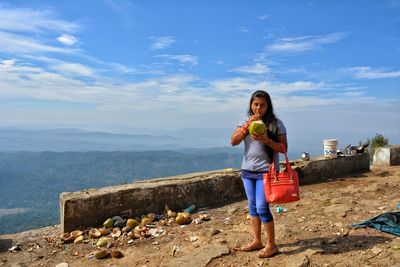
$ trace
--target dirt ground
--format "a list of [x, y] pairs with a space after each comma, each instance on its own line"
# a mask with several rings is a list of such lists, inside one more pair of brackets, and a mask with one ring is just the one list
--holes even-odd
[[[276, 238], [280, 253], [270, 259], [259, 259], [255, 252], [237, 252], [232, 249], [236, 243], [244, 244], [251, 240], [246, 200], [221, 207], [201, 210], [191, 216], [194, 221], [201, 214], [208, 214], [210, 220], [181, 226], [174, 224], [153, 227], [153, 236], [133, 240], [128, 243], [126, 238], [111, 238], [113, 246], [108, 251], [119, 250], [125, 257], [97, 259], [92, 254], [97, 250], [95, 244], [97, 240], [89, 239], [80, 244], [69, 243], [63, 244], [60, 239], [60, 226], [54, 226], [11, 235], [0, 235], [0, 266], [68, 266], [234, 266], [400, 266], [400, 237], [375, 230], [371, 228], [352, 228], [348, 225], [362, 222], [389, 211], [400, 211], [396, 206], [400, 199], [400, 165], [386, 168], [376, 168], [367, 173], [338, 178], [329, 182], [305, 186], [301, 186], [301, 201], [284, 205], [287, 211], [277, 214], [275, 206], [271, 206], [275, 218]], [[11, 247], [17, 245], [20, 250], [8, 251]]]

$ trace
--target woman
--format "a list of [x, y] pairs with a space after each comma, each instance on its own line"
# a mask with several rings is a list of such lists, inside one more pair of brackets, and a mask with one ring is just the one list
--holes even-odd
[[[257, 255], [261, 258], [271, 257], [278, 253], [278, 249], [275, 243], [275, 234], [273, 217], [265, 198], [263, 182], [263, 174], [268, 172], [270, 163], [274, 160], [279, 161], [278, 152], [283, 152], [280, 144], [284, 144], [287, 149], [286, 129], [283, 123], [275, 116], [270, 96], [267, 92], [260, 90], [253, 93], [251, 97], [248, 113], [248, 117], [239, 125], [232, 135], [231, 140], [232, 146], [236, 146], [244, 140], [244, 155], [241, 168], [242, 178], [248, 201], [253, 238], [252, 242], [246, 245], [234, 249], [238, 251], [251, 251], [260, 250]], [[248, 129], [251, 122], [261, 120], [267, 125], [267, 131], [261, 135], [254, 134], [250, 136]], [[261, 238], [261, 226], [262, 224], [267, 236], [266, 246], [264, 247]]]

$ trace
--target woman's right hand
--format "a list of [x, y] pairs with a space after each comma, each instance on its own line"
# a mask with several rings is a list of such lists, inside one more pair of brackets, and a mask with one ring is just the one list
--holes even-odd
[[250, 122], [251, 122], [255, 121], [260, 120], [260, 115], [258, 114], [257, 114], [250, 116], [249, 121]]

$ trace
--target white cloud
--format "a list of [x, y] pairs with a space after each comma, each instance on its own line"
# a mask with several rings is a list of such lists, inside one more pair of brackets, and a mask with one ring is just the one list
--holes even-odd
[[369, 67], [354, 67], [352, 68], [348, 68], [347, 71], [349, 71], [355, 78], [364, 79], [374, 79], [393, 78], [399, 78], [400, 76], [400, 71], [388, 71], [377, 69], [373, 69]]
[[5, 59], [7, 60], [2, 60], [0, 66], [2, 66], [6, 68], [12, 67], [15, 64], [16, 60], [14, 59]]
[[239, 93], [249, 94], [254, 91], [259, 90], [265, 90], [276, 95], [281, 95], [286, 96], [289, 94], [293, 94], [305, 92], [310, 91], [319, 91], [325, 87], [324, 83], [316, 83], [304, 81], [297, 81], [289, 83], [277, 82], [273, 82], [262, 79], [235, 78], [234, 78], [230, 79], [212, 81], [210, 87], [219, 92], [228, 93]]
[[[42, 68], [11, 59], [0, 61], [0, 99], [10, 102], [15, 99], [29, 99], [51, 103], [65, 103], [61, 105], [42, 104], [40, 108], [30, 109], [28, 103], [21, 112], [17, 106], [1, 107], [1, 114], [6, 114], [2, 122], [12, 125], [12, 122], [41, 124], [46, 123], [53, 125], [61, 121], [66, 125], [110, 125], [111, 122], [117, 125], [153, 128], [155, 123], [159, 128], [166, 127], [170, 128], [195, 127], [202, 125], [209, 127], [230, 127], [243, 117], [246, 111], [250, 94], [256, 90], [265, 90], [270, 93], [277, 113], [308, 111], [319, 115], [321, 111], [339, 113], [354, 112], [354, 97], [357, 92], [357, 105], [372, 110], [384, 103], [386, 110], [393, 110], [394, 103], [362, 95], [362, 90], [347, 91], [345, 86], [328, 85], [332, 90], [326, 90], [327, 84], [307, 81], [295, 81], [288, 83], [256, 79], [234, 77], [229, 79], [206, 81], [192, 75], [183, 74], [165, 75], [134, 82], [108, 79], [97, 75], [98, 71], [92, 70], [96, 75], [92, 75], [90, 81], [59, 72], [55, 73]], [[84, 66], [69, 65], [70, 69], [64, 64], [65, 69], [79, 72], [85, 71]], [[50, 65], [62, 65], [63, 62], [49, 62]]]
[[71, 35], [65, 34], [64, 34], [60, 36], [56, 39], [60, 42], [66, 45], [70, 46], [75, 45], [78, 41], [78, 39]]
[[279, 94], [297, 93], [301, 92], [312, 91], [318, 91], [324, 89], [325, 85], [325, 84], [321, 82], [317, 83], [305, 81], [294, 81], [296, 82], [286, 83], [281, 83], [283, 82], [275, 83], [271, 84], [271, 90]]
[[64, 64], [59, 64], [53, 67], [53, 69], [57, 70], [63, 73], [76, 74], [84, 76], [92, 76], [93, 74], [93, 70], [90, 68], [81, 64], [73, 63], [62, 63]]
[[23, 53], [30, 54], [44, 52], [67, 53], [74, 53], [76, 50], [67, 49], [45, 44], [37, 40], [30, 37], [0, 31], [0, 48], [3, 52], [14, 53]]
[[248, 29], [243, 27], [239, 27], [239, 31], [245, 33], [249, 32], [249, 30]]
[[169, 60], [174, 60], [178, 61], [183, 64], [189, 64], [194, 66], [198, 65], [198, 59], [196, 56], [188, 55], [157, 55], [153, 57], [165, 58]]
[[345, 34], [340, 32], [334, 33], [323, 36], [310, 36], [288, 37], [282, 38], [278, 40], [274, 43], [266, 47], [266, 49], [271, 51], [288, 53], [299, 52], [303, 52], [313, 50], [321, 47], [326, 44], [329, 44], [337, 42], [344, 38]]
[[3, 6], [0, 6], [0, 30], [5, 30], [13, 32], [42, 32], [50, 30], [66, 32], [74, 32], [80, 29], [79, 25], [75, 23], [62, 20], [56, 18], [52, 12], [46, 10], [42, 11], [25, 8], [7, 8]]
[[357, 97], [360, 96], [364, 96], [365, 94], [365, 92], [361, 91], [346, 91], [348, 92], [344, 92], [343, 95], [344, 96], [353, 96]]
[[260, 63], [256, 63], [255, 65], [249, 66], [243, 66], [235, 68], [234, 71], [243, 73], [256, 74], [265, 74], [270, 72], [270, 70], [267, 66]]
[[265, 20], [269, 18], [269, 16], [265, 14], [261, 15], [257, 18], [260, 20]]
[[170, 46], [174, 43], [175, 43], [175, 38], [172, 36], [164, 36], [162, 37], [154, 37], [150, 38], [153, 39], [153, 43], [151, 45], [151, 49], [156, 50], [164, 49], [169, 47]]
[[70, 33], [80, 30], [81, 26], [76, 23], [62, 20], [57, 18], [53, 12], [46, 10], [36, 10], [25, 8], [7, 8], [0, 5], [0, 50], [3, 54], [7, 53], [17, 57], [37, 54], [52, 53], [76, 53], [80, 50], [57, 46], [54, 42], [54, 34], [60, 35], [60, 32], [65, 33], [57, 38], [58, 41], [69, 46], [76, 44], [78, 39]]

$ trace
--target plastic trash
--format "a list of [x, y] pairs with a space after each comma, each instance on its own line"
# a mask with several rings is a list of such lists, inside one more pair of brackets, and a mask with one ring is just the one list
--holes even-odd
[[276, 212], [278, 213], [282, 213], [287, 211], [287, 208], [279, 206], [277, 207], [276, 208]]
[[191, 205], [184, 210], [186, 212], [190, 214], [194, 212], [197, 208], [196, 205], [193, 204]]

